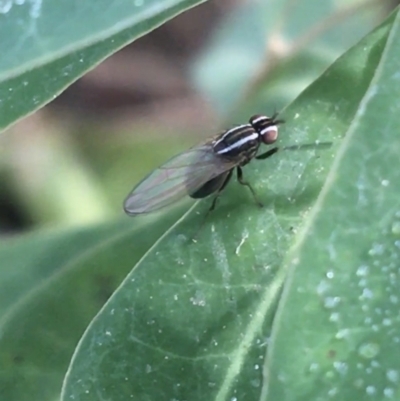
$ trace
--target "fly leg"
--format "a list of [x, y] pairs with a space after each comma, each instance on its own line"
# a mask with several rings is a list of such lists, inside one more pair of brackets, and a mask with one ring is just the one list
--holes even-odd
[[279, 148], [277, 147], [275, 147], [262, 154], [255, 157], [255, 158], [259, 160], [263, 160], [267, 158], [272, 156], [273, 155], [278, 152]]
[[241, 167], [237, 167], [236, 169], [237, 173], [237, 179], [240, 184], [245, 186], [249, 188], [257, 205], [260, 207], [263, 207], [263, 204], [259, 201], [255, 192], [250, 183], [244, 180], [243, 176], [243, 172]]
[[209, 209], [207, 211], [202, 221], [193, 238], [193, 241], [196, 242], [196, 238], [198, 234], [204, 225], [210, 213], [215, 209], [217, 202], [218, 199], [221, 194], [221, 193], [225, 188], [229, 182], [232, 176], [233, 170], [233, 169], [229, 171], [229, 172], [219, 188], [218, 188]]

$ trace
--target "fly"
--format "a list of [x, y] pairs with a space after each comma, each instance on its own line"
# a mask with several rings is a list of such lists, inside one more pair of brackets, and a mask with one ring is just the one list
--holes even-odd
[[[249, 182], [244, 179], [242, 167], [249, 163], [253, 159], [263, 160], [270, 157], [280, 150], [288, 150], [308, 148], [316, 148], [318, 144], [309, 144], [280, 148], [276, 146], [263, 153], [258, 154], [261, 144], [272, 145], [278, 139], [278, 126], [284, 121], [277, 119], [277, 113], [270, 117], [259, 115], [255, 115], [250, 118], [248, 124], [240, 125], [225, 131], [213, 139], [177, 155], [153, 171], [138, 184], [129, 194], [124, 202], [124, 210], [129, 215], [135, 215], [149, 213], [165, 207], [177, 201], [187, 195], [195, 199], [201, 199], [215, 193], [215, 195], [207, 214], [215, 208], [218, 197], [230, 181], [235, 169], [238, 182], [244, 186], [248, 187], [258, 205], [262, 206]], [[322, 143], [318, 145], [330, 145], [330, 143]]]

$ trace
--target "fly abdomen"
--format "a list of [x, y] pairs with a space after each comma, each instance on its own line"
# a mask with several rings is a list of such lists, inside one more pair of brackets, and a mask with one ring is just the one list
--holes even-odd
[[224, 183], [229, 172], [227, 172], [216, 177], [207, 182], [202, 186], [195, 191], [191, 193], [189, 193], [190, 197], [194, 198], [195, 199], [199, 199], [204, 198], [219, 190], [220, 190]]

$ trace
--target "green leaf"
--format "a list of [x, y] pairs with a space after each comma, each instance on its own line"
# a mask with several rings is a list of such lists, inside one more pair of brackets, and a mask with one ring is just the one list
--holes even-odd
[[[229, 185], [216, 211], [211, 215], [194, 243], [190, 240], [201, 223], [208, 204], [204, 202], [185, 215], [140, 261], [92, 322], [77, 348], [64, 383], [62, 400], [188, 399], [192, 400], [297, 399], [296, 394], [304, 395], [303, 371], [295, 366], [311, 366], [305, 351], [321, 347], [315, 336], [325, 337], [319, 321], [327, 318], [330, 312], [322, 305], [329, 297], [325, 293], [317, 304], [317, 284], [332, 267], [327, 261], [333, 224], [339, 224], [339, 218], [345, 219], [347, 235], [353, 235], [352, 224], [365, 225], [370, 241], [366, 250], [373, 246], [379, 227], [390, 229], [388, 225], [376, 225], [374, 218], [361, 215], [354, 220], [344, 210], [356, 206], [346, 198], [364, 194], [354, 179], [359, 171], [370, 174], [376, 181], [361, 181], [361, 188], [373, 192], [380, 185], [375, 199], [386, 211], [385, 219], [393, 225], [398, 205], [392, 197], [384, 201], [384, 192], [396, 185], [390, 172], [382, 169], [391, 167], [378, 161], [386, 155], [378, 149], [391, 151], [389, 162], [395, 167], [394, 156], [399, 144], [390, 149], [396, 130], [397, 102], [392, 109], [391, 102], [399, 92], [397, 85], [398, 75], [394, 70], [389, 77], [392, 87], [382, 92], [375, 86], [376, 77], [384, 72], [383, 64], [398, 65], [394, 44], [398, 31], [397, 13], [337, 61], [285, 111], [280, 145], [318, 141], [333, 141], [331, 150], [284, 152], [265, 161], [253, 163], [245, 169], [245, 177], [254, 187], [266, 206], [262, 211], [253, 204], [251, 196], [237, 184]], [[281, 288], [291, 259], [288, 253], [293, 244], [299, 244], [317, 212], [310, 212], [319, 195], [327, 174], [328, 178], [322, 193], [322, 201], [332, 189], [340, 199], [326, 216], [329, 225], [320, 224], [321, 233], [306, 238], [313, 246], [296, 277], [303, 283], [288, 287], [280, 305], [281, 316], [290, 312], [291, 320], [281, 317], [278, 326], [284, 339], [274, 338], [271, 361], [287, 374], [282, 378], [264, 367], [266, 351]], [[357, 126], [365, 137], [354, 143], [353, 163], [342, 175], [350, 180], [344, 187], [336, 186], [335, 173]], [[353, 245], [343, 237], [343, 248], [337, 248], [340, 272], [357, 271], [359, 261], [354, 265]], [[284, 308], [289, 297], [314, 296], [315, 308], [319, 306], [321, 313], [312, 320], [305, 316], [303, 300]], [[388, 286], [383, 259], [396, 252], [390, 232], [391, 242], [378, 264], [377, 274], [384, 274], [381, 291]], [[349, 300], [348, 317], [355, 306], [356, 284], [347, 288]], [[370, 113], [375, 120], [374, 131], [357, 122]], [[380, 344], [376, 338], [365, 342], [363, 353], [372, 355], [370, 344]], [[310, 291], [305, 280], [312, 274], [317, 278]], [[332, 387], [343, 387], [343, 377], [338, 374]], [[297, 341], [311, 337], [312, 342], [296, 348]], [[370, 102], [373, 93], [373, 100], [386, 99], [386, 107]], [[313, 381], [310, 374], [309, 387], [318, 390], [319, 381]], [[382, 128], [386, 133], [385, 146], [381, 146]], [[352, 326], [354, 333], [368, 325]], [[331, 325], [333, 336], [337, 333], [337, 326]], [[331, 356], [340, 362], [342, 354]], [[272, 391], [266, 396], [266, 383]], [[370, 150], [369, 138], [376, 147]], [[338, 292], [333, 290], [329, 295], [334, 298]], [[377, 284], [373, 280], [363, 288]], [[372, 339], [374, 334], [372, 325], [369, 331]], [[372, 158], [377, 164], [367, 165]], [[395, 316], [389, 315], [393, 326]], [[382, 320], [386, 312], [382, 309]], [[390, 184], [382, 184], [387, 179]]]
[[84, 228], [64, 230], [51, 230], [40, 233], [34, 232], [24, 236], [7, 239], [3, 239], [0, 245], [0, 317], [23, 296], [33, 288], [42, 284], [70, 261], [83, 252], [100, 242], [131, 228], [132, 222], [124, 220], [125, 222], [99, 225], [89, 228]]
[[5, 0], [10, 6], [0, 8], [0, 52], [2, 56], [0, 62], [0, 131], [18, 119], [34, 111], [53, 99], [69, 85], [108, 56], [139, 37], [152, 30], [179, 13], [201, 2], [203, 0], [143, 0], [110, 2], [105, 0], [93, 1], [88, 0], [74, 3], [68, 0], [60, 0], [56, 2], [37, 0], [22, 2]]
[[10, 401], [39, 400], [44, 401], [58, 399], [63, 379], [70, 359], [80, 337], [91, 320], [126, 275], [145, 252], [171, 224], [181, 214], [180, 210], [160, 218], [155, 224], [151, 224], [151, 219], [145, 219], [146, 230], [130, 219], [86, 229], [59, 232], [55, 231], [7, 241], [0, 248], [1, 305], [0, 326], [0, 392], [2, 399]]
[[289, 270], [289, 277], [281, 302], [274, 329], [268, 363], [267, 400], [343, 400], [400, 399], [400, 326], [399, 309], [400, 225], [399, 168], [400, 142], [398, 132], [400, 124], [400, 66], [398, 56], [400, 52], [400, 19], [397, 15], [385, 44], [385, 50], [376, 66], [374, 75], [368, 84], [357, 112], [346, 130], [346, 135], [330, 172], [323, 190], [292, 251], [285, 260], [285, 271]]

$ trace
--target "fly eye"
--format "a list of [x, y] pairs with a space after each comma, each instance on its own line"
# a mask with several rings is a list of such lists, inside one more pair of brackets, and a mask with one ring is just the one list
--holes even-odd
[[277, 140], [278, 134], [278, 129], [277, 125], [274, 125], [267, 127], [262, 130], [261, 133], [262, 140], [264, 144], [268, 145], [273, 143]]

